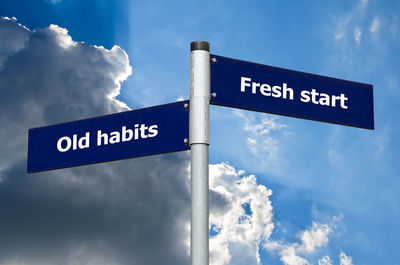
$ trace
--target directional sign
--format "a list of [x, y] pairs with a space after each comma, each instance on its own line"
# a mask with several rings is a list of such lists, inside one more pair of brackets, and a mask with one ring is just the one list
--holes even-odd
[[189, 150], [189, 145], [187, 141], [189, 134], [189, 101], [183, 101], [174, 103], [136, 110], [54, 125], [31, 129], [29, 131], [28, 156], [28, 173], [89, 164], [124, 159], [178, 151]]
[[370, 129], [374, 129], [373, 96], [373, 89], [372, 85], [343, 80], [264, 65], [232, 59], [211, 54], [211, 92], [215, 93], [211, 100], [211, 104], [282, 115], [325, 122]]

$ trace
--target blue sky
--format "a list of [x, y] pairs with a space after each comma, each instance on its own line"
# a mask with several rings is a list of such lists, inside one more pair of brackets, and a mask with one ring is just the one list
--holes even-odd
[[[257, 198], [265, 198], [272, 206], [270, 220], [275, 225], [271, 231], [267, 230], [268, 223], [260, 223], [262, 232], [255, 229], [256, 237], [249, 239], [257, 242], [260, 261], [253, 260], [251, 249], [243, 248], [244, 264], [326, 264], [399, 264], [399, 248], [400, 194], [399, 167], [400, 143], [398, 139], [400, 86], [400, 2], [367, 0], [347, 1], [249, 1], [171, 1], [39, 0], [0, 1], [0, 16], [12, 18], [32, 31], [47, 28], [51, 23], [67, 30], [71, 40], [112, 49], [115, 44], [125, 52], [133, 71], [131, 76], [126, 62], [111, 69], [126, 69], [118, 99], [133, 109], [173, 102], [180, 98], [188, 99], [189, 93], [189, 44], [195, 40], [205, 40], [211, 43], [211, 53], [228, 57], [371, 84], [374, 88], [375, 127], [374, 131], [212, 106], [210, 160], [214, 167], [211, 171], [217, 175], [222, 172], [238, 179], [245, 179], [251, 174], [256, 175], [257, 183], [272, 191], [263, 193]], [[242, 264], [235, 260], [240, 252], [235, 246], [242, 241], [229, 241], [233, 234], [228, 233], [217, 243], [229, 247], [219, 250], [220, 258], [213, 264], [223, 264], [222, 254], [230, 253], [232, 257], [229, 264]], [[176, 162], [176, 158], [167, 155], [140, 159], [137, 163], [150, 164], [161, 159], [166, 166]], [[80, 118], [78, 107], [75, 115], [68, 115], [60, 111], [59, 116], [41, 121], [66, 121]], [[121, 109], [101, 108], [96, 106], [82, 115], [100, 115]], [[35, 251], [21, 249], [16, 255], [29, 265], [25, 258]], [[0, 167], [1, 175], [7, 176], [7, 167], [14, 162], [4, 159]], [[8, 96], [13, 86], [3, 80], [0, 89]], [[302, 237], [308, 232], [312, 235], [314, 248], [306, 250], [311, 243]], [[124, 56], [122, 52], [115, 50], [112, 60], [118, 60]], [[216, 215], [211, 219], [226, 225], [224, 217]], [[77, 97], [85, 97], [86, 92], [76, 90]], [[44, 126], [39, 122], [32, 125], [26, 123], [23, 127]], [[13, 116], [12, 112], [2, 111], [2, 117]], [[117, 256], [114, 264], [126, 264]], [[58, 96], [57, 86], [48, 91]], [[5, 64], [1, 71], [13, 71]], [[0, 141], [9, 141], [5, 132]], [[100, 89], [97, 93], [105, 94], [110, 91]], [[235, 233], [237, 227], [225, 230]], [[83, 168], [77, 174], [84, 177]], [[12, 264], [3, 259], [0, 264]], [[15, 98], [3, 96], [5, 101]], [[144, 204], [149, 209], [154, 204]], [[4, 44], [9, 40], [0, 39]]]

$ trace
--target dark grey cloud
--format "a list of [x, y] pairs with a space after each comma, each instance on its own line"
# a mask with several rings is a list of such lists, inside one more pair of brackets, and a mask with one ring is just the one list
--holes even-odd
[[53, 25], [47, 28], [32, 31], [16, 23], [15, 19], [2, 19], [0, 24], [0, 151], [0, 264], [189, 264], [187, 240], [190, 211], [190, 198], [188, 186], [188, 153], [180, 153], [128, 160], [27, 175], [26, 170], [27, 132], [29, 128], [127, 110], [126, 106], [113, 98], [119, 93], [120, 85], [131, 73], [128, 57], [122, 49], [116, 46], [110, 50], [73, 41], [66, 30]]

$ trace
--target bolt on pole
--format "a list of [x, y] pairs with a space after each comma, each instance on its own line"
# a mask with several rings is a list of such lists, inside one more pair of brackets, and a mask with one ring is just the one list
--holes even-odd
[[191, 231], [190, 252], [192, 265], [209, 265], [209, 179], [209, 157], [210, 91], [210, 46], [208, 42], [202, 41], [196, 41], [191, 43], [190, 66], [190, 103], [189, 126], [189, 137], [191, 152]]

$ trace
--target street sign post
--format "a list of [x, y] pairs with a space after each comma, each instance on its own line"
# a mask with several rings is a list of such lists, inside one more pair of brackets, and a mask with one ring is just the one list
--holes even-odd
[[190, 100], [191, 104], [190, 117], [190, 137], [191, 159], [191, 247], [190, 249], [192, 265], [209, 265], [209, 180], [209, 147], [210, 83], [210, 55], [209, 50], [210, 46], [208, 42], [201, 41], [191, 42], [190, 69]]
[[87, 119], [38, 128], [29, 129], [28, 154], [28, 173], [151, 155], [178, 151], [191, 150], [191, 239], [190, 252], [192, 265], [209, 265], [209, 169], [209, 150], [210, 104], [218, 105], [312, 120], [370, 129], [374, 129], [373, 96], [373, 87], [370, 85], [237, 60], [209, 54], [210, 46], [208, 42], [196, 41], [191, 43], [190, 68], [190, 100]]
[[189, 135], [189, 100], [174, 103], [102, 116], [88, 119], [31, 129], [29, 131], [27, 172], [30, 173], [102, 162], [185, 150], [189, 149], [188, 139]]
[[211, 98], [211, 104], [281, 115], [331, 123], [369, 129], [374, 129], [373, 98], [373, 89], [372, 85], [343, 80], [264, 65], [224, 57], [211, 54], [211, 93], [215, 96]]

